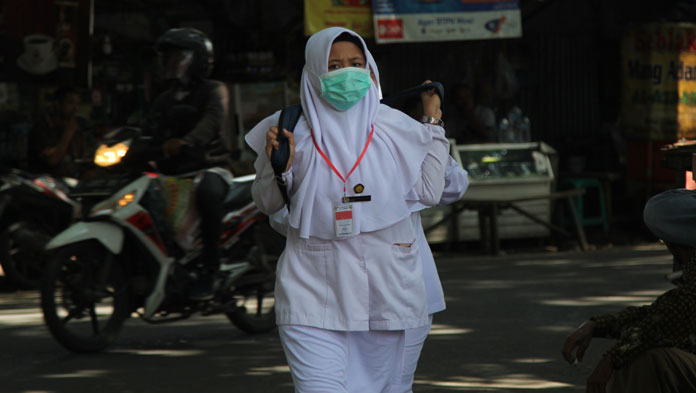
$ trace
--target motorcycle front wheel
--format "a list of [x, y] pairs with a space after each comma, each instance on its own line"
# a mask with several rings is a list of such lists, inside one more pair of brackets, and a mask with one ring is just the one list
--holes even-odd
[[71, 351], [79, 353], [101, 352], [115, 341], [125, 320], [129, 315], [129, 297], [127, 283], [121, 266], [112, 254], [96, 241], [90, 240], [73, 244], [60, 249], [48, 261], [41, 286], [41, 303], [45, 322], [54, 338], [62, 345]]
[[30, 221], [19, 221], [11, 224], [0, 234], [0, 263], [7, 279], [19, 289], [31, 289], [38, 288], [44, 268], [43, 264], [45, 257], [43, 250], [46, 243], [51, 239], [52, 235], [40, 229], [41, 226]]

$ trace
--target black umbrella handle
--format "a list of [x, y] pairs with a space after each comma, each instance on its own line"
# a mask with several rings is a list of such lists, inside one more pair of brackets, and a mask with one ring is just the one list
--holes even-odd
[[441, 102], [441, 106], [444, 106], [444, 89], [443, 85], [439, 82], [432, 82], [416, 86], [413, 87], [388, 97], [382, 99], [381, 102], [382, 103], [390, 106], [410, 97], [419, 95], [421, 93], [428, 90], [435, 89], [435, 92], [439, 95]]

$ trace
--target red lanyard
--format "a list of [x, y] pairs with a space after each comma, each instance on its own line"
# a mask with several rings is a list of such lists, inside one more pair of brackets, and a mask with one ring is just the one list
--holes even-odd
[[335, 174], [343, 181], [344, 185], [343, 189], [344, 197], [346, 192], [346, 182], [348, 178], [356, 168], [359, 164], [363, 158], [370, 143], [374, 132], [374, 125], [373, 125], [370, 132], [368, 139], [360, 155], [355, 163], [344, 179], [344, 178], [325, 154], [320, 148], [316, 142], [313, 133], [312, 129], [310, 127], [310, 133], [315, 147], [319, 153], [328, 164]]

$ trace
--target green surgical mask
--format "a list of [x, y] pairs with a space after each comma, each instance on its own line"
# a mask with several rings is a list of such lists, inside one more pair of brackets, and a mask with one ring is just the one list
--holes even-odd
[[319, 78], [321, 82], [321, 95], [332, 105], [339, 111], [346, 111], [352, 107], [363, 98], [369, 89], [371, 81], [369, 69], [353, 67], [346, 67], [321, 75]]

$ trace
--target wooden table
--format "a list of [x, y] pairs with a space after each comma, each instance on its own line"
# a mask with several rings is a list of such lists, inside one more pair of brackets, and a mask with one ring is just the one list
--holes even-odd
[[[572, 197], [585, 194], [585, 188], [559, 191], [538, 195], [513, 198], [463, 199], [451, 204], [451, 212], [424, 230], [426, 234], [446, 222], [451, 222], [450, 232], [448, 236], [449, 244], [457, 239], [457, 220], [460, 212], [464, 210], [477, 210], [478, 214], [480, 237], [482, 250], [488, 254], [497, 255], [500, 250], [500, 240], [498, 234], [498, 228], [497, 217], [500, 211], [507, 209], [511, 209], [537, 223], [546, 227], [550, 230], [570, 237], [576, 237], [582, 251], [587, 250], [587, 243], [585, 233], [578, 216]], [[519, 206], [520, 202], [545, 199], [551, 200], [566, 199], [576, 232], [574, 236], [565, 229], [540, 218], [530, 213]]]

